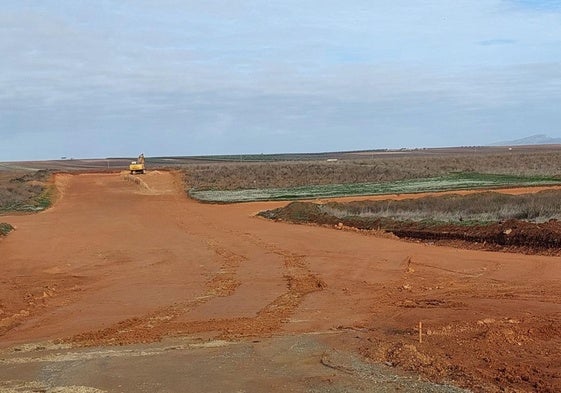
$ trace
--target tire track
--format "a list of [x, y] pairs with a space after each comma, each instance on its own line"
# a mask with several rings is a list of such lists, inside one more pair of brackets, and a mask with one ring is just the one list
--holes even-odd
[[113, 345], [120, 345], [158, 341], [167, 336], [178, 336], [198, 333], [209, 332], [220, 338], [235, 338], [259, 335], [267, 335], [279, 330], [299, 306], [306, 295], [321, 290], [326, 287], [325, 283], [310, 271], [305, 261], [305, 256], [296, 254], [250, 238], [252, 242], [283, 258], [287, 290], [260, 310], [255, 317], [247, 317], [183, 322], [178, 319], [192, 310], [218, 297], [231, 296], [240, 285], [237, 273], [240, 266], [247, 261], [247, 257], [234, 253], [213, 240], [207, 241], [207, 245], [223, 260], [218, 272], [205, 283], [206, 290], [194, 299], [184, 303], [171, 305], [144, 316], [127, 319], [105, 329], [79, 334], [64, 340], [78, 346]]

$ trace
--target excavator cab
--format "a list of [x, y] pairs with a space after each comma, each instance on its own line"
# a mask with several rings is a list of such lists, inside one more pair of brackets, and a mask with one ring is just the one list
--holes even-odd
[[145, 163], [144, 153], [140, 154], [137, 160], [138, 161], [132, 161], [130, 165], [129, 166], [130, 174], [146, 174]]

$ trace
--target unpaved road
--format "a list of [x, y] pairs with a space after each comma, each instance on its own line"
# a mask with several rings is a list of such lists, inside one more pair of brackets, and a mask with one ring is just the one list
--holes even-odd
[[[30, 391], [61, 386], [85, 385], [105, 391], [176, 391], [187, 382], [185, 365], [197, 360], [201, 367], [189, 370], [191, 391], [246, 391], [278, 390], [282, 391], [453, 391], [436, 385], [393, 385], [383, 378], [375, 380], [371, 366], [361, 355], [425, 375], [436, 381], [450, 381], [476, 391], [559, 391], [561, 387], [561, 267], [559, 258], [496, 253], [439, 247], [320, 227], [270, 222], [254, 215], [283, 203], [257, 203], [230, 205], [202, 205], [187, 199], [175, 174], [155, 171], [136, 178], [121, 174], [56, 175], [56, 184], [61, 196], [54, 207], [37, 215], [1, 217], [18, 229], [0, 241], [1, 278], [0, 285], [0, 375], [0, 391]], [[195, 353], [182, 337], [202, 343], [228, 342], [220, 351]], [[151, 362], [129, 354], [146, 351], [153, 346], [155, 353]], [[105, 348], [123, 344], [121, 356], [108, 356]], [[423, 321], [424, 342], [418, 343], [418, 321]], [[207, 356], [213, 357], [219, 366], [211, 371]], [[59, 361], [81, 370], [70, 373]], [[251, 385], [250, 376], [269, 385]], [[134, 376], [142, 370], [144, 386]], [[74, 358], [53, 359], [66, 354]], [[98, 348], [90, 358], [90, 347]]]

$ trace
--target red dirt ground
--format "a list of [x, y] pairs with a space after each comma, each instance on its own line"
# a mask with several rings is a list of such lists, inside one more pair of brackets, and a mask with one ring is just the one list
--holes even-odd
[[[0, 242], [2, 273], [0, 280], [0, 348], [40, 340], [59, 340], [81, 345], [123, 344], [154, 341], [166, 336], [191, 335], [234, 338], [344, 330], [357, 332], [354, 341], [340, 340], [339, 345], [406, 370], [416, 371], [436, 381], [448, 380], [476, 391], [561, 391], [561, 267], [559, 258], [439, 247], [321, 227], [277, 223], [255, 217], [257, 213], [286, 203], [254, 203], [230, 205], [204, 205], [185, 198], [178, 175], [155, 171], [136, 178], [121, 174], [56, 175], [60, 198], [53, 208], [37, 215], [1, 217], [17, 229]], [[423, 321], [423, 343], [418, 340], [418, 322]]]

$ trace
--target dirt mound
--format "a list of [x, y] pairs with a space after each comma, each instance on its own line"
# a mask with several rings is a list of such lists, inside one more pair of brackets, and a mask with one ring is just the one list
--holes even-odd
[[[547, 360], [548, 347], [552, 348], [559, 344], [559, 330], [545, 321], [533, 320], [521, 320], [506, 318], [496, 320], [489, 318], [484, 320], [465, 322], [455, 322], [427, 330], [423, 344], [409, 339], [400, 339], [398, 335], [382, 336], [378, 333], [368, 333], [360, 351], [368, 357], [385, 362], [394, 367], [423, 374], [435, 381], [453, 380], [461, 386], [467, 387], [476, 392], [491, 392], [508, 391], [525, 392], [529, 391], [557, 393], [561, 376], [561, 369]], [[417, 331], [409, 331], [407, 335], [415, 336]]]
[[335, 224], [339, 222], [339, 220], [325, 212], [321, 211], [319, 206], [313, 203], [303, 202], [291, 202], [287, 206], [258, 213], [259, 216], [270, 219], [299, 223], [313, 222], [319, 224]]

